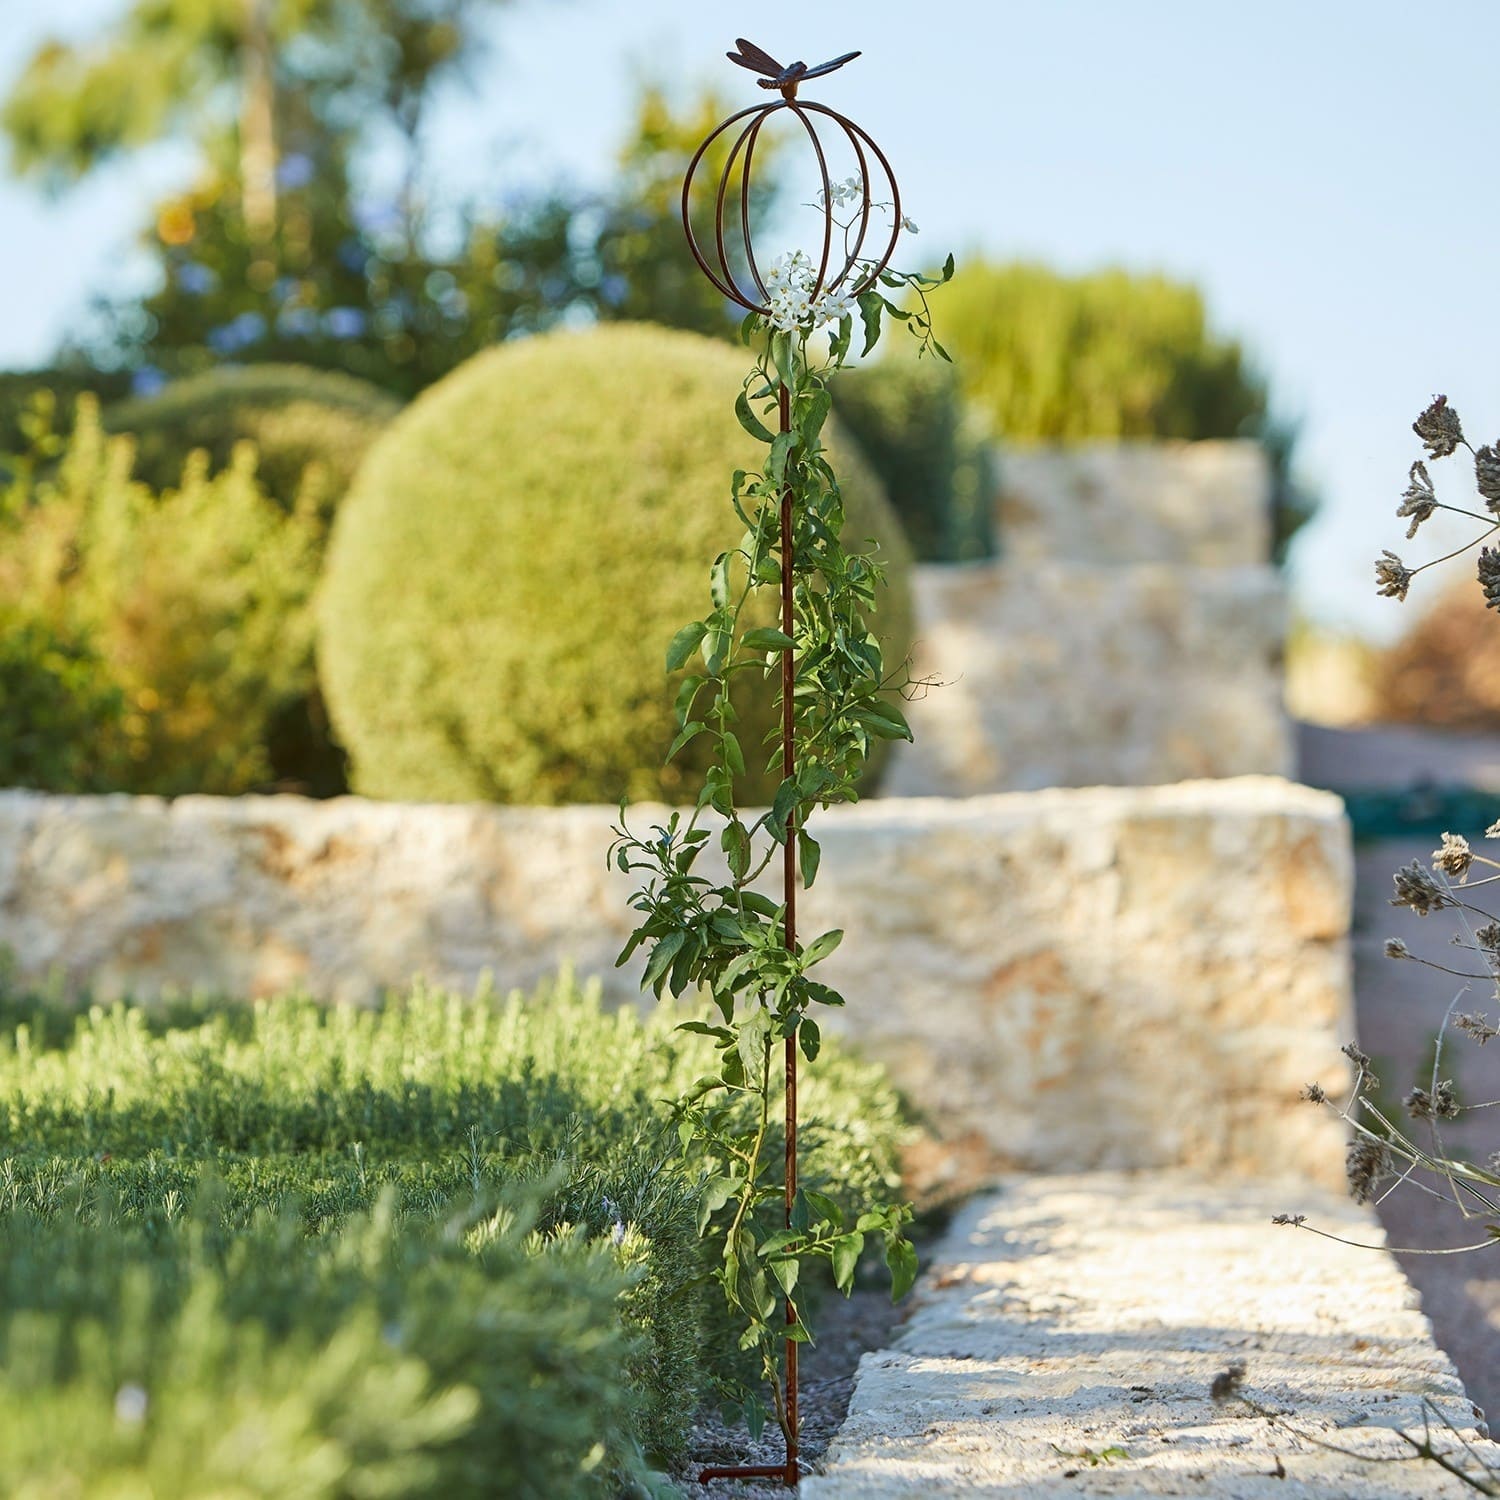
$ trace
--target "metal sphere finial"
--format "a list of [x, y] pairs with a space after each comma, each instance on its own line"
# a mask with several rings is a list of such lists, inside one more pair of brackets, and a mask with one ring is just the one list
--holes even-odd
[[[770, 316], [769, 295], [758, 265], [750, 227], [750, 196], [755, 148], [761, 131], [771, 116], [788, 109], [805, 129], [818, 164], [824, 222], [821, 252], [810, 294], [813, 299], [843, 291], [855, 297], [870, 287], [890, 262], [902, 227], [899, 188], [887, 158], [867, 132], [840, 113], [824, 105], [796, 98], [799, 84], [833, 72], [861, 54], [857, 50], [811, 69], [800, 61], [785, 67], [741, 37], [728, 59], [762, 76], [757, 80], [762, 88], [781, 91], [781, 99], [738, 111], [713, 130], [696, 151], [684, 178], [681, 203], [683, 224], [689, 247], [699, 267], [721, 294], [747, 311]], [[854, 201], [858, 206], [846, 232], [841, 265], [834, 247], [834, 188], [815, 117], [821, 117], [841, 130], [852, 148], [858, 168]], [[691, 200], [695, 178], [708, 151], [724, 133], [743, 121], [718, 182], [714, 200], [712, 262], [692, 229]], [[739, 202], [740, 233], [749, 285], [743, 286], [731, 265], [726, 239], [726, 205], [733, 191]], [[878, 258], [860, 260], [876, 204], [889, 205], [892, 221], [889, 237]], [[872, 183], [871, 160], [878, 166], [879, 178]], [[878, 199], [873, 189], [883, 188]]]

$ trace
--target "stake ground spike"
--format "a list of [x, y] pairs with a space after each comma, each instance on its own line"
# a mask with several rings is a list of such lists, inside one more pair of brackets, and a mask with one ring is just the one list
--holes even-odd
[[[856, 50], [810, 69], [800, 60], [784, 67], [762, 50], [740, 37], [728, 59], [760, 75], [759, 86], [782, 93], [780, 100], [750, 107], [723, 120], [701, 143], [685, 174], [681, 202], [682, 222], [691, 253], [703, 273], [723, 296], [748, 311], [770, 318], [769, 297], [757, 264], [749, 220], [755, 146], [766, 122], [780, 111], [790, 111], [806, 132], [819, 168], [823, 222], [821, 250], [810, 298], [843, 290], [856, 297], [874, 285], [892, 257], [902, 225], [899, 189], [887, 158], [870, 136], [848, 118], [827, 106], [797, 98], [799, 84], [832, 73], [860, 55]], [[858, 167], [858, 208], [851, 222], [855, 237], [845, 236], [844, 263], [830, 274], [834, 243], [834, 190], [818, 128], [820, 122], [837, 127], [852, 148]], [[699, 1475], [700, 1484], [722, 1479], [778, 1478], [793, 1488], [799, 1484], [798, 1344], [789, 1336], [785, 1342], [786, 1459], [784, 1465], [705, 1468]], [[705, 255], [692, 226], [691, 202], [695, 176], [712, 145], [735, 125], [741, 125], [714, 194], [712, 261]], [[785, 1213], [789, 1230], [797, 1193], [797, 1034], [785, 1039]], [[794, 636], [793, 492], [789, 483], [782, 492], [780, 509], [781, 617], [784, 635]], [[783, 857], [784, 943], [790, 952], [796, 945], [797, 830], [795, 808], [787, 817]], [[782, 776], [787, 780], [796, 774], [794, 723], [795, 652], [788, 646], [782, 653]], [[880, 255], [872, 260], [860, 260], [876, 200], [890, 205], [891, 231]], [[732, 267], [726, 237], [726, 204], [737, 205], [746, 286]], [[791, 430], [791, 395], [784, 381], [779, 387], [779, 426], [782, 434]], [[872, 162], [878, 166], [879, 200], [872, 192]], [[785, 1302], [788, 1328], [796, 1323], [793, 1302]]]

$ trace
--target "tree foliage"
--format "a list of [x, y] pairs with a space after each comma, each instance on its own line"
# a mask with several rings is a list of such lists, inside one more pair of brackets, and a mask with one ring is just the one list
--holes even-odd
[[1265, 443], [1273, 463], [1277, 556], [1312, 512], [1312, 503], [1290, 473], [1294, 430], [1271, 415], [1265, 380], [1252, 368], [1239, 342], [1213, 332], [1198, 288], [1159, 274], [1136, 274], [1115, 268], [1073, 277], [1030, 262], [1001, 265], [982, 262], [967, 263], [950, 291], [950, 344], [965, 391], [1006, 443], [1064, 443], [1093, 439], [1199, 439], [1253, 437]]

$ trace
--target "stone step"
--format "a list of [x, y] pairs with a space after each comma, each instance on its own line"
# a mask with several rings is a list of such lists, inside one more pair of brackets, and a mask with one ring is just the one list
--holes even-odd
[[[1429, 1460], [1415, 1459], [1397, 1432], [1431, 1433], [1444, 1451], [1466, 1443], [1500, 1474], [1500, 1457], [1393, 1257], [1384, 1249], [1357, 1249], [1269, 1221], [1275, 1213], [1305, 1214], [1307, 1223], [1369, 1246], [1384, 1245], [1374, 1213], [1322, 1188], [1149, 1172], [1016, 1178], [966, 1206], [932, 1255], [894, 1346], [864, 1356], [846, 1423], [828, 1451], [824, 1474], [804, 1482], [805, 1500], [879, 1500], [883, 1497], [1202, 1496], [1228, 1500], [1456, 1496], [1475, 1493]], [[1244, 1394], [1283, 1415], [1273, 1422], [1234, 1401], [1216, 1405], [1209, 1394], [1215, 1377], [1235, 1361], [1245, 1364]]]

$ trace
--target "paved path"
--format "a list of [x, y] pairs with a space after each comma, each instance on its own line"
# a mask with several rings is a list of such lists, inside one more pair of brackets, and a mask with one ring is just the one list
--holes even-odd
[[[1169, 1173], [1018, 1179], [967, 1206], [931, 1258], [912, 1313], [892, 1348], [865, 1355], [846, 1425], [828, 1452], [827, 1473], [804, 1484], [806, 1500], [882, 1500], [886, 1497], [1201, 1496], [1227, 1500], [1455, 1496], [1473, 1493], [1429, 1462], [1369, 1462], [1328, 1452], [1285, 1429], [1289, 1426], [1366, 1455], [1394, 1460], [1406, 1452], [1396, 1428], [1421, 1433], [1425, 1395], [1500, 1468], [1500, 1450], [1476, 1437], [1472, 1408], [1397, 1265], [1385, 1251], [1352, 1249], [1268, 1221], [1285, 1211], [1369, 1244], [1381, 1240], [1373, 1215], [1332, 1194], [1240, 1182], [1210, 1184]], [[1247, 1365], [1246, 1392], [1286, 1415], [1284, 1426], [1209, 1399], [1213, 1377], [1235, 1359]]]

